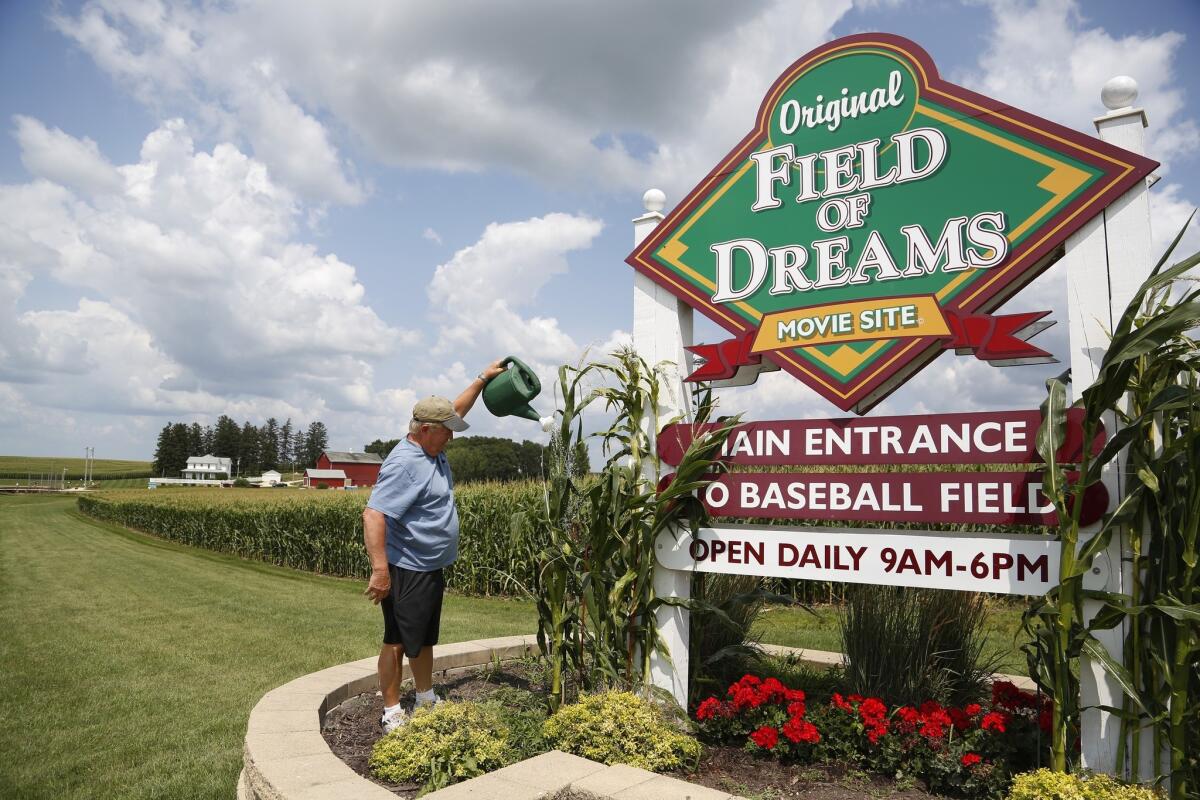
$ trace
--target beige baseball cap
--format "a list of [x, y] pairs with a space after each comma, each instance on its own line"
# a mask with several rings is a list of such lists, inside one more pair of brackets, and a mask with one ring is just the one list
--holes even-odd
[[470, 426], [455, 411], [451, 402], [443, 397], [432, 396], [418, 402], [415, 406], [413, 412], [413, 419], [420, 422], [441, 424], [453, 432], [465, 431]]

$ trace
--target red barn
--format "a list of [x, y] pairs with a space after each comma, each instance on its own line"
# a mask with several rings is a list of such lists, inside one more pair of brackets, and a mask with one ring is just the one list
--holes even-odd
[[351, 486], [372, 486], [376, 483], [383, 460], [379, 455], [372, 453], [361, 453], [326, 451], [321, 454], [316, 463], [316, 468], [323, 470], [343, 470]]

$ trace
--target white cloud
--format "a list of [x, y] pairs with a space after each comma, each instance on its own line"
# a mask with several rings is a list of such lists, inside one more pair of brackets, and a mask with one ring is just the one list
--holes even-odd
[[1200, 150], [1200, 130], [1191, 116], [1184, 92], [1176, 76], [1176, 60], [1186, 38], [1174, 30], [1159, 34], [1115, 36], [1088, 21], [1085, 7], [1071, 0], [989, 0], [995, 26], [977, 68], [953, 77], [957, 82], [1090, 135], [1096, 135], [1091, 119], [1108, 112], [1100, 102], [1100, 91], [1107, 80], [1117, 75], [1131, 75], [1139, 84], [1138, 105], [1146, 109], [1151, 125], [1147, 130], [1147, 154], [1169, 168], [1170, 160]]
[[31, 174], [92, 194], [117, 191], [123, 187], [122, 175], [100, 154], [96, 143], [88, 138], [76, 139], [56, 128], [51, 130], [35, 119], [17, 114], [14, 118], [16, 125], [15, 136], [20, 146], [22, 162]]
[[[269, 35], [269, 29], [240, 27], [250, 19], [237, 19], [210, 8], [194, 9], [188, 5], [154, 2], [118, 3], [107, 0], [90, 0], [75, 15], [56, 13], [50, 17], [58, 29], [85, 50], [101, 68], [131, 89], [135, 96], [158, 112], [187, 113], [191, 122], [203, 125], [220, 138], [243, 137], [254, 147], [254, 154], [281, 181], [310, 200], [352, 204], [362, 202], [367, 192], [354, 176], [354, 166], [340, 155], [324, 124], [295, 100], [269, 56], [263, 56], [258, 43]], [[268, 24], [285, 26], [295, 7], [280, 10], [280, 17]]]
[[[416, 334], [387, 326], [365, 302], [365, 292], [352, 265], [293, 238], [302, 207], [292, 194], [272, 181], [265, 165], [228, 144], [197, 152], [183, 122], [173, 119], [146, 137], [138, 163], [110, 168], [122, 179], [116, 184], [90, 180], [89, 199], [47, 180], [0, 188], [0, 380], [20, 385], [27, 402], [40, 406], [135, 414], [232, 414], [239, 408], [256, 419], [277, 410], [281, 416], [360, 412], [373, 401], [373, 362], [418, 339]], [[18, 310], [18, 302], [39, 274], [86, 295], [73, 310]], [[23, 120], [18, 135], [27, 162], [38, 163], [48, 130], [35, 120]], [[94, 163], [107, 164], [93, 146], [55, 130], [51, 141], [63, 153], [92, 153]]]
[[446, 4], [269, 0], [196, 10], [186, 6], [134, 5], [92, 0], [76, 13], [55, 15], [56, 26], [145, 103], [203, 121], [224, 136], [243, 135], [279, 179], [307, 196], [347, 203], [361, 199], [362, 191], [331, 139], [331, 131], [345, 128], [376, 157], [394, 165], [455, 171], [502, 168], [552, 184], [594, 185], [640, 191], [653, 182], [676, 196], [702, 176], [751, 127], [761, 94], [793, 59], [830, 36], [831, 26], [851, 8], [850, 0], [796, 4], [781, 0], [731, 4], [710, 0], [681, 6], [643, 3], [567, 4], [546, 0], [517, 5], [482, 2]]
[[434, 228], [426, 227], [422, 233], [422, 238], [435, 243], [439, 245], [443, 244], [442, 238]]
[[455, 253], [450, 261], [438, 266], [428, 289], [432, 306], [448, 319], [441, 329], [436, 352], [450, 352], [462, 348], [479, 349], [482, 342], [494, 352], [516, 353], [549, 366], [574, 359], [581, 348], [562, 330], [557, 319], [545, 316], [521, 317], [519, 310], [535, 305], [539, 292], [554, 277], [567, 272], [567, 253], [588, 248], [602, 229], [602, 223], [589, 217], [554, 213], [518, 222], [489, 224], [478, 242]]

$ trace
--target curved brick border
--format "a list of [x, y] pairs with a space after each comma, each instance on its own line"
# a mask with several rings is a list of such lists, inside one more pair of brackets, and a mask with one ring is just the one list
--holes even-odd
[[[320, 731], [326, 713], [351, 696], [378, 689], [375, 656], [303, 676], [266, 694], [250, 713], [244, 748], [244, 767], [237, 786], [237, 800], [395, 800], [394, 794], [358, 775], [329, 749]], [[466, 798], [503, 798], [507, 800], [536, 800], [547, 798], [568, 787], [592, 797], [628, 800], [732, 800], [729, 794], [623, 765], [610, 767], [556, 750], [425, 796], [430, 800], [462, 800]], [[538, 649], [535, 636], [515, 636], [437, 646], [434, 656], [434, 671], [443, 673], [521, 657]]]
[[[355, 773], [328, 748], [320, 731], [326, 713], [349, 697], [378, 688], [375, 656], [303, 676], [266, 694], [250, 713], [244, 749], [244, 768], [238, 780], [237, 800], [395, 800], [395, 795]], [[463, 800], [467, 798], [503, 798], [507, 800], [541, 800], [569, 787], [584, 796], [625, 800], [735, 800], [729, 794], [623, 765], [610, 767], [556, 750], [425, 796], [430, 800]], [[520, 657], [537, 650], [535, 636], [515, 636], [437, 646], [434, 658], [434, 671], [444, 673]], [[841, 654], [766, 645], [764, 649], [776, 655], [793, 655], [809, 665], [827, 667], [841, 662]], [[997, 675], [1024, 684], [1028, 679]]]

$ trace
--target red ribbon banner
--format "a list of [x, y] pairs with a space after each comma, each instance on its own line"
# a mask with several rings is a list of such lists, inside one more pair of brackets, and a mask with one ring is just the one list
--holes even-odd
[[[972, 355], [995, 366], [1006, 366], [1057, 362], [1052, 354], [1025, 340], [1055, 323], [1043, 320], [1051, 311], [1029, 312], [1005, 315], [964, 314], [943, 308], [942, 313], [952, 335], [943, 339], [943, 349], [953, 349], [960, 355]], [[690, 382], [704, 382], [731, 379], [740, 367], [762, 364], [762, 354], [751, 352], [757, 332], [751, 332], [713, 344], [699, 344], [686, 348], [704, 362], [684, 379]]]

